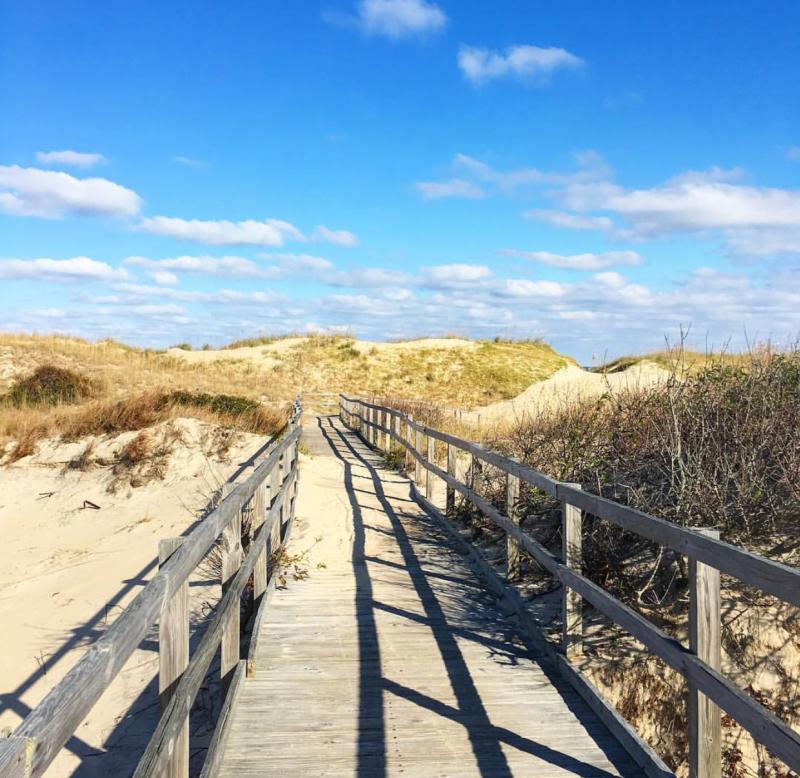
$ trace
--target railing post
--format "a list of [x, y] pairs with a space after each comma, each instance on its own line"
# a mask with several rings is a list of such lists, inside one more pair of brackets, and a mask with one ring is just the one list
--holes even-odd
[[384, 454], [388, 455], [391, 447], [391, 438], [388, 430], [389, 424], [389, 417], [386, 410], [381, 410], [381, 417], [382, 425], [385, 430], [382, 434], [384, 443], [383, 446]]
[[[161, 710], [164, 711], [188, 665], [189, 657], [189, 594], [188, 581], [184, 581], [173, 597], [162, 610], [159, 622], [159, 689]], [[189, 771], [189, 722], [187, 718], [175, 740], [165, 775], [168, 778], [187, 778]], [[159, 567], [163, 566], [183, 542], [184, 538], [170, 538], [159, 541]]]
[[365, 438], [369, 446], [374, 446], [373, 408], [367, 407], [365, 408], [366, 416], [366, 434]]
[[[721, 669], [720, 635], [721, 631], [720, 598], [720, 574], [718, 570], [694, 559], [689, 558], [690, 594], [689, 638], [691, 652], [716, 671]], [[721, 778], [721, 717], [719, 708], [689, 681], [689, 778]], [[719, 539], [719, 530], [703, 528], [694, 531], [712, 538]]]
[[[507, 473], [506, 486], [506, 516], [517, 526], [519, 526], [519, 493], [520, 489], [519, 478], [511, 473]], [[520, 548], [518, 542], [509, 535], [507, 535], [507, 579], [510, 581], [516, 580], [519, 576], [520, 570]]]
[[[582, 654], [582, 599], [579, 594], [564, 584], [562, 590], [562, 647], [567, 658]], [[580, 509], [563, 500], [562, 505], [562, 552], [563, 564], [580, 574], [582, 566], [582, 519]], [[566, 485], [580, 490], [580, 484], [571, 483]]]
[[[415, 484], [420, 488], [422, 480], [423, 467], [419, 459], [415, 457]], [[421, 454], [423, 450], [423, 435], [421, 431], [417, 430], [415, 432], [415, 450], [417, 454]]]
[[405, 451], [405, 467], [406, 473], [410, 474], [411, 468], [415, 461], [411, 453], [411, 449], [414, 445], [414, 440], [412, 424], [413, 418], [411, 414], [407, 414], [406, 435], [406, 439], [408, 443], [408, 446]]
[[[447, 445], [447, 472], [449, 476], [456, 478], [457, 457], [457, 448], [449, 443]], [[446, 515], [452, 519], [455, 514], [455, 498], [456, 492], [454, 487], [447, 483], [446, 490]]]
[[[430, 469], [426, 469], [425, 478], [425, 493], [428, 500], [432, 500], [434, 485], [434, 476]], [[427, 436], [427, 450], [426, 455], [427, 461], [431, 464], [435, 464], [435, 439], [431, 436]]]
[[[220, 674], [222, 682], [223, 699], [240, 658], [240, 607], [233, 607], [224, 624], [221, 642], [221, 659]], [[221, 568], [221, 580], [223, 597], [230, 583], [236, 575], [241, 564], [241, 512], [239, 512], [222, 532], [220, 548], [222, 553]], [[223, 499], [233, 488], [234, 484], [223, 484]]]
[[[253, 572], [253, 609], [257, 610], [267, 586], [267, 558], [266, 543], [264, 543], [257, 558]], [[251, 502], [252, 510], [251, 529], [250, 538], [254, 538], [264, 522], [268, 498], [266, 482], [262, 482], [257, 488]]]
[[293, 478], [291, 489], [291, 499], [289, 515], [290, 521], [294, 520], [296, 507], [296, 501], [298, 490], [299, 472], [295, 472], [299, 465], [299, 437], [293, 445], [293, 452], [292, 467], [290, 470], [290, 474]]

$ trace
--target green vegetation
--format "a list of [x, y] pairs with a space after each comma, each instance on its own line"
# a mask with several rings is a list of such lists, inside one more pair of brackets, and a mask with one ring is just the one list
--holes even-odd
[[544, 379], [572, 362], [541, 341], [500, 342], [482, 341], [444, 346], [422, 342], [406, 348], [402, 343], [376, 346], [366, 349], [351, 339], [329, 336], [313, 336], [280, 353], [280, 363], [272, 368], [273, 377], [284, 384], [302, 387], [307, 391], [342, 391], [430, 401], [463, 407], [471, 407], [514, 397], [536, 381]]
[[653, 363], [664, 369], [680, 375], [701, 373], [707, 366], [718, 364], [746, 367], [750, 360], [750, 355], [742, 354], [703, 352], [694, 351], [681, 348], [675, 348], [638, 355], [625, 355], [591, 369], [592, 372], [611, 374], [621, 372], [644, 362]]
[[6, 400], [16, 407], [27, 405], [40, 406], [50, 406], [76, 403], [95, 395], [98, 390], [97, 383], [75, 371], [47, 364], [38, 367], [29, 375], [19, 379], [13, 383], [6, 395]]

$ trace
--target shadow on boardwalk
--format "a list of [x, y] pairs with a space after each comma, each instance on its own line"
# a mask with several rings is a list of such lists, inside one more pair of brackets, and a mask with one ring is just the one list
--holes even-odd
[[[609, 778], [615, 774], [502, 727], [494, 726], [456, 638], [462, 637], [485, 645], [496, 663], [515, 664], [535, 659], [514, 637], [514, 629], [504, 622], [489, 596], [475, 582], [447, 573], [429, 570], [425, 562], [426, 552], [432, 546], [452, 548], [433, 519], [417, 511], [408, 514], [395, 508], [394, 503], [407, 501], [385, 495], [388, 472], [381, 466], [382, 460], [352, 433], [343, 430], [337, 417], [322, 417], [317, 420], [323, 436], [343, 466], [344, 483], [354, 523], [352, 564], [355, 577], [359, 658], [360, 665], [358, 711], [358, 768], [356, 774], [362, 778], [387, 775], [387, 739], [384, 695], [395, 695], [465, 728], [478, 776], [513, 776], [503, 744], [571, 774], [588, 778]], [[384, 677], [376, 618], [379, 609], [428, 625], [445, 668], [457, 705], [447, 704], [424, 693]], [[406, 571], [424, 611], [424, 617], [375, 600], [369, 565], [386, 564]], [[366, 555], [367, 531], [392, 535], [400, 550], [402, 565]], [[430, 579], [449, 581], [457, 586], [453, 591], [465, 600], [456, 624], [449, 606], [449, 621]], [[365, 524], [361, 496], [375, 500], [390, 521], [391, 533]], [[587, 728], [597, 729], [597, 719], [568, 691], [561, 694], [567, 706]], [[624, 759], [619, 759], [619, 745], [608, 751], [600, 741], [610, 737], [594, 741], [614, 766], [618, 760], [622, 775], [640, 774]], [[548, 678], [556, 689], [563, 691], [563, 683], [548, 672]]]

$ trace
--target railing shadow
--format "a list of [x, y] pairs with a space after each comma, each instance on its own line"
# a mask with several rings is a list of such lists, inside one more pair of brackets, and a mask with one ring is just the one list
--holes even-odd
[[[420, 560], [417, 550], [425, 554], [425, 544], [452, 547], [433, 523], [418, 515], [398, 512], [387, 497], [379, 469], [380, 458], [348, 430], [343, 432], [336, 417], [319, 418], [319, 426], [333, 453], [343, 464], [345, 485], [355, 524], [355, 543], [353, 563], [357, 578], [357, 590], [363, 596], [357, 600], [360, 647], [362, 654], [359, 707], [359, 724], [369, 722], [369, 731], [359, 731], [359, 777], [386, 775], [385, 723], [376, 732], [375, 719], [383, 714], [383, 693], [393, 694], [465, 727], [479, 775], [511, 776], [512, 772], [502, 746], [507, 745], [585, 778], [611, 778], [612, 773], [503, 728], [493, 725], [456, 638], [458, 634], [485, 644], [495, 661], [514, 664], [530, 657], [530, 653], [512, 640], [513, 630], [498, 617], [490, 624], [496, 635], [489, 641], [469, 631], [470, 622], [480, 614], [480, 628], [487, 629], [485, 593], [472, 602], [459, 588], [463, 601], [458, 625], [450, 624], [430, 579], [442, 574], [437, 571], [430, 572]], [[383, 677], [380, 662], [380, 648], [375, 622], [375, 611], [381, 609], [401, 615], [402, 611], [374, 600], [372, 583], [366, 563], [375, 559], [365, 555], [365, 526], [358, 493], [371, 494], [388, 518], [406, 570], [424, 611], [424, 616], [408, 614], [409, 618], [428, 625], [444, 664], [457, 706], [451, 706]], [[364, 489], [363, 476], [359, 478], [360, 489], [354, 490], [354, 467], [365, 468], [371, 489]], [[402, 519], [413, 521], [412, 538]], [[583, 718], [588, 713], [578, 710]]]
[[[159, 718], [158, 678], [155, 674], [117, 722], [112, 725], [101, 750], [76, 735], [72, 736], [63, 747], [79, 758], [80, 763], [73, 774], [77, 776], [124, 775], [132, 771]], [[33, 710], [22, 697], [72, 652], [82, 646], [87, 648], [99, 638], [113, 622], [113, 616], [129, 596], [146, 585], [159, 564], [155, 557], [131, 577], [123, 578], [121, 588], [82, 624], [69, 630], [69, 637], [53, 652], [47, 655], [30, 674], [11, 691], [0, 693], [0, 709], [12, 711], [23, 719]], [[226, 479], [225, 483], [234, 483], [269, 451], [280, 437], [280, 433], [272, 436], [249, 457]], [[185, 538], [203, 521], [216, 506], [216, 496], [212, 496], [197, 512], [191, 523], [180, 535]], [[192, 733], [202, 734], [207, 727], [213, 732], [214, 721], [207, 722], [209, 716], [204, 712], [199, 716], [195, 714]], [[156, 627], [139, 646], [140, 651], [158, 652]], [[203, 628], [192, 630], [190, 649], [202, 638]], [[76, 655], [73, 664], [81, 658]], [[202, 699], [198, 708], [203, 709]]]

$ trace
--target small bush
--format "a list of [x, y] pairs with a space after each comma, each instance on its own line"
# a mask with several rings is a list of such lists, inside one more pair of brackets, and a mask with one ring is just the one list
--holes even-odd
[[192, 351], [193, 349], [192, 345], [186, 342], [182, 342], [175, 345], [174, 348], [187, 351]]
[[43, 405], [74, 404], [96, 394], [97, 387], [94, 381], [74, 371], [49, 364], [44, 364], [35, 369], [32, 374], [15, 382], [7, 394], [7, 399], [14, 405], [18, 407], [25, 405]]

